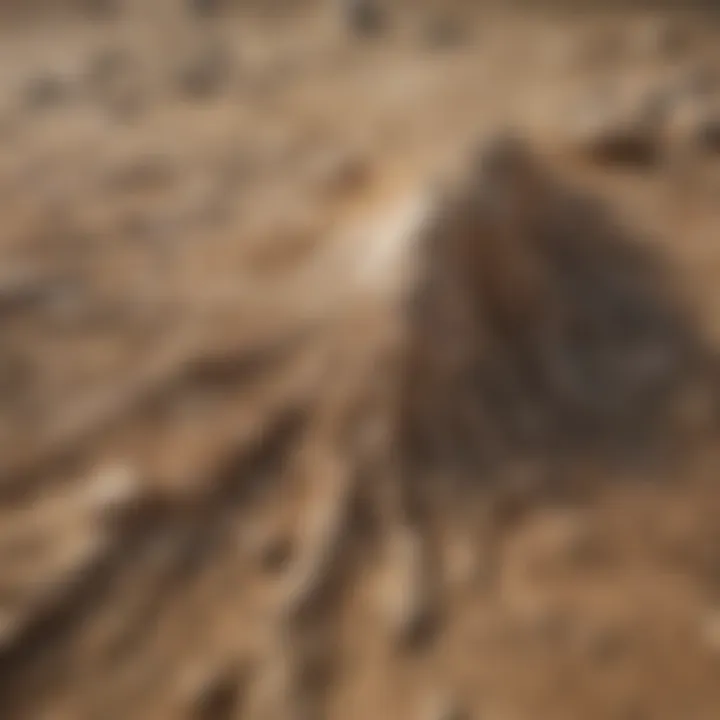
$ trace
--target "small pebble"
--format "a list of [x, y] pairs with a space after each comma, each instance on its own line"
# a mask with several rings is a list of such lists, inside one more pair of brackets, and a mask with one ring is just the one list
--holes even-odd
[[212, 674], [207, 675], [193, 688], [190, 701], [190, 717], [194, 720], [231, 720], [236, 717], [243, 683], [242, 673], [236, 666], [230, 666]]
[[91, 507], [101, 514], [115, 514], [123, 511], [133, 504], [141, 496], [143, 489], [140, 475], [137, 468], [127, 463], [118, 463], [111, 465], [105, 466], [96, 471], [90, 483], [86, 499]]
[[111, 170], [106, 182], [109, 189], [113, 191], [148, 191], [168, 186], [177, 176], [176, 170], [171, 159], [160, 154], [152, 155], [145, 154]]
[[267, 524], [260, 527], [248, 527], [241, 533], [241, 545], [243, 550], [250, 558], [256, 564], [265, 571], [276, 573], [285, 569], [292, 559], [293, 551], [293, 543], [291, 538], [286, 534]]
[[229, 53], [220, 46], [209, 46], [201, 50], [181, 67], [177, 75], [177, 87], [185, 97], [197, 100], [202, 100], [217, 96], [226, 88], [232, 79], [233, 71], [233, 60]]
[[27, 273], [10, 271], [0, 276], [0, 316], [14, 313], [50, 304], [62, 293], [62, 284], [57, 279], [37, 276]]
[[71, 89], [67, 80], [59, 75], [47, 73], [30, 79], [23, 92], [23, 104], [27, 109], [35, 111], [53, 109], [63, 104], [71, 94]]
[[431, 599], [428, 572], [420, 540], [407, 528], [398, 530], [391, 542], [388, 565], [385, 570], [386, 575], [380, 591], [382, 610], [390, 632], [397, 647], [414, 650], [430, 641], [434, 635], [437, 628], [436, 609]]
[[643, 118], [626, 118], [598, 115], [585, 122], [574, 134], [573, 143], [579, 155], [597, 164], [615, 166], [627, 166], [639, 168], [655, 167], [662, 158], [662, 145], [659, 129], [652, 120]]
[[423, 32], [424, 45], [430, 49], [444, 49], [455, 47], [461, 43], [464, 35], [461, 23], [449, 17], [434, 18], [427, 22]]
[[91, 92], [102, 92], [119, 80], [130, 70], [132, 63], [126, 50], [119, 48], [104, 48], [89, 59], [86, 74], [86, 80]]
[[223, 8], [223, 0], [186, 0], [186, 5], [187, 9], [192, 16], [198, 18], [209, 18], [217, 16]]
[[121, 3], [117, 0], [83, 0], [83, 8], [86, 14], [90, 19], [97, 20], [105, 20], [114, 19], [119, 15], [121, 8]]
[[605, 625], [588, 630], [587, 632], [578, 631], [581, 652], [595, 662], [605, 664], [612, 663], [620, 659], [627, 651], [630, 645], [631, 637], [628, 629], [617, 625]]
[[341, 0], [341, 7], [347, 27], [355, 34], [362, 36], [369, 36], [378, 34], [384, 27], [385, 23], [383, 14], [374, 0]]

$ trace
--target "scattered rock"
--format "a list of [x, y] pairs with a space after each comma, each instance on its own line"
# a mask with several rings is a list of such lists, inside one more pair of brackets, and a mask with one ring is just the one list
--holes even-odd
[[604, 114], [599, 114], [590, 118], [578, 128], [574, 134], [573, 143], [579, 154], [589, 160], [600, 165], [625, 166], [640, 168], [655, 167], [662, 158], [662, 145], [659, 128], [654, 119], [643, 117], [621, 117]]
[[440, 16], [429, 20], [425, 25], [423, 31], [423, 37], [424, 45], [430, 49], [445, 49], [458, 46], [464, 40], [464, 28], [458, 20], [447, 16]]
[[678, 101], [673, 90], [665, 86], [655, 86], [629, 97], [619, 96], [613, 91], [603, 92], [584, 106], [576, 116], [576, 124], [569, 129], [570, 143], [578, 156], [599, 165], [632, 167], [646, 169], [656, 167], [664, 158], [666, 128], [668, 121], [677, 110]]
[[119, 16], [121, 8], [121, 4], [120, 0], [83, 0], [83, 8], [87, 17], [94, 20], [105, 20], [114, 19]]
[[293, 544], [290, 538], [283, 536], [273, 538], [263, 549], [259, 558], [264, 569], [271, 572], [276, 573], [281, 571], [288, 566], [292, 559], [293, 551]]
[[30, 80], [23, 91], [23, 104], [27, 109], [35, 111], [53, 109], [65, 103], [71, 95], [71, 86], [67, 79], [54, 73], [45, 73]]
[[55, 301], [65, 288], [65, 284], [60, 279], [40, 276], [19, 271], [14, 272], [10, 271], [0, 275], [0, 317], [45, 306]]
[[198, 18], [208, 18], [215, 17], [223, 10], [224, 0], [186, 0], [186, 5], [187, 9], [192, 16]]
[[178, 73], [177, 80], [178, 89], [186, 97], [198, 100], [211, 98], [221, 94], [231, 81], [233, 73], [233, 64], [231, 55], [222, 46], [212, 45], [204, 48], [199, 51], [182, 66]]
[[169, 186], [177, 175], [171, 159], [161, 154], [146, 154], [132, 160], [118, 168], [112, 170], [107, 179], [107, 185], [109, 190], [124, 192], [145, 192]]
[[341, 0], [341, 10], [344, 16], [345, 23], [351, 32], [357, 35], [364, 36], [376, 35], [385, 28], [385, 19], [383, 14], [375, 0]]
[[114, 88], [112, 92], [108, 93], [105, 104], [107, 110], [112, 118], [124, 122], [133, 122], [141, 118], [148, 105], [148, 96], [144, 89], [138, 84], [134, 82], [124, 82], [118, 87]]
[[84, 80], [84, 85], [92, 100], [99, 101], [109, 112], [113, 118], [127, 121], [136, 119], [141, 115], [147, 104], [148, 94], [141, 69], [124, 48], [107, 48], [100, 51], [89, 60]]
[[86, 76], [87, 85], [92, 93], [101, 94], [109, 89], [133, 68], [131, 59], [125, 50], [118, 48], [105, 48], [96, 53], [89, 61]]

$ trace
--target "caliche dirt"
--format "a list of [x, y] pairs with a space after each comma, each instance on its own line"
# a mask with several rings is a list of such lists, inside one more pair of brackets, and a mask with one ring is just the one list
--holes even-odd
[[381, 719], [442, 720], [712, 720], [720, 714], [720, 537], [718, 349], [720, 345], [720, 31], [709, 9], [559, 8], [453, 3], [112, 2], [56, 3], [3, 3], [0, 78], [0, 716], [13, 720], [220, 720]]

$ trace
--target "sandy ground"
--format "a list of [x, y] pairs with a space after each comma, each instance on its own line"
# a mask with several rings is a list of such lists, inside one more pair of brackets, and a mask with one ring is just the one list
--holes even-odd
[[[707, 13], [477, 9], [467, 4], [394, 4], [378, 36], [354, 37], [326, 5], [264, 8], [241, 4], [214, 17], [192, 17], [167, 2], [144, 2], [117, 17], [93, 19], [60, 11], [3, 21], [0, 58], [0, 716], [35, 720], [369, 718], [521, 720], [712, 720], [720, 715], [720, 551], [715, 350], [720, 342], [720, 31]], [[577, 247], [600, 232], [594, 220], [565, 221], [564, 191], [546, 190], [544, 175], [600, 199], [642, 252], [666, 261], [689, 318], [658, 341], [673, 356], [694, 355], [683, 369], [683, 392], [646, 407], [623, 371], [586, 375], [588, 398], [620, 398], [600, 423], [582, 402], [570, 413], [558, 400], [564, 385], [532, 385], [561, 316], [590, 327], [621, 276], [636, 283], [624, 260], [605, 261], [605, 250], [557, 250], [541, 229], [560, 223]], [[536, 154], [540, 177], [486, 166], [484, 191], [458, 208], [480, 207], [477, 236], [432, 214], [479, 148], [512, 127]], [[615, 329], [637, 304], [625, 297], [593, 359], [632, 348], [643, 322], [621, 341]], [[457, 378], [482, 374], [485, 402]], [[642, 310], [665, 318], [643, 294]]]

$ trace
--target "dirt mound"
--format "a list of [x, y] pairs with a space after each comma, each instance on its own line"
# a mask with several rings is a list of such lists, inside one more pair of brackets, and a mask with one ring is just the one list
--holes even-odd
[[663, 259], [652, 253], [598, 201], [557, 178], [520, 141], [510, 138], [492, 142], [480, 155], [458, 190], [444, 203], [419, 242], [423, 269], [409, 310], [412, 318], [404, 385], [404, 436], [426, 463], [428, 453], [441, 457], [462, 457], [470, 450], [506, 447], [512, 454], [524, 447], [561, 443], [572, 445], [585, 439], [596, 443], [624, 437], [630, 443], [638, 441], [636, 433], [664, 423], [682, 387], [695, 372], [703, 352], [693, 322]]

